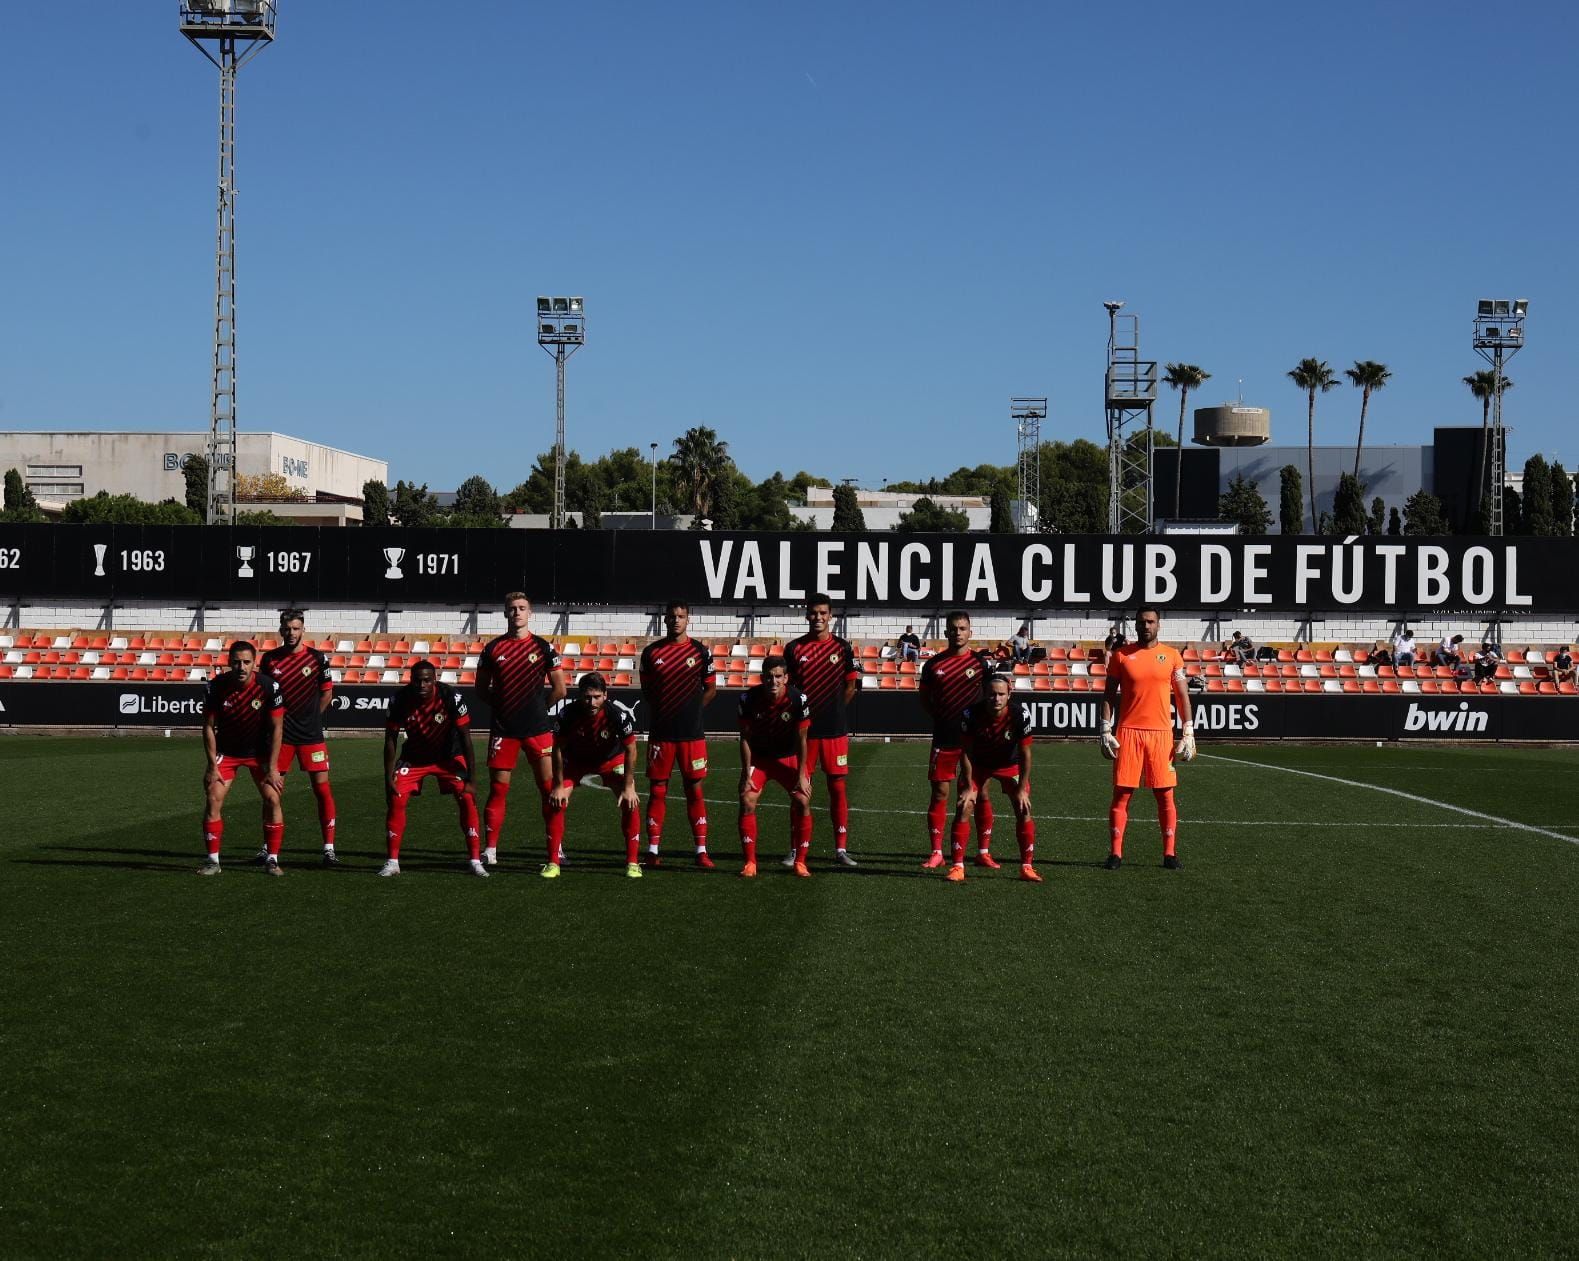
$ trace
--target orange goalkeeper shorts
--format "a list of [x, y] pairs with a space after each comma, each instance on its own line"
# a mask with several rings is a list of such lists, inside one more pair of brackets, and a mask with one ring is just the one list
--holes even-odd
[[1124, 788], [1171, 788], [1177, 785], [1177, 776], [1172, 760], [1174, 740], [1171, 730], [1157, 730], [1120, 728], [1118, 732], [1119, 748], [1115, 763], [1114, 786]]

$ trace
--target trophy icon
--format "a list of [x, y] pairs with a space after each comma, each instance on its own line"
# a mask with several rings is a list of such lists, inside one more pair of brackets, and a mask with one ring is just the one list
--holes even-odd
[[95, 555], [96, 565], [94, 572], [94, 577], [102, 577], [106, 576], [104, 565], [107, 549], [107, 544], [93, 544], [93, 550]]
[[384, 575], [386, 579], [397, 580], [404, 578], [400, 565], [405, 553], [405, 549], [390, 547], [383, 549], [383, 554], [388, 562], [388, 567]]
[[236, 547], [236, 554], [239, 562], [238, 573], [238, 578], [251, 578], [255, 576], [255, 572], [250, 563], [255, 556], [257, 549], [253, 546], [242, 545]]

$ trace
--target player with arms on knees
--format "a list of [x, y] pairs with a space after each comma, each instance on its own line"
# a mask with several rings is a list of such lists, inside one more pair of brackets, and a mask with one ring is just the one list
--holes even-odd
[[278, 860], [284, 829], [280, 798], [283, 782], [277, 767], [280, 754], [286, 705], [277, 683], [258, 669], [256, 647], [248, 641], [235, 641], [228, 649], [229, 670], [209, 682], [204, 703], [203, 743], [206, 759], [204, 777], [206, 801], [203, 829], [207, 860], [197, 873], [204, 876], [219, 875], [223, 832], [222, 807], [238, 769], [248, 767], [262, 799], [265, 871], [274, 876], [282, 874]]
[[[987, 681], [992, 671], [987, 653], [970, 648], [971, 620], [967, 612], [956, 610], [948, 613], [945, 620], [948, 648], [927, 660], [920, 675], [919, 696], [924, 710], [932, 719], [934, 728], [929, 763], [931, 795], [927, 816], [931, 851], [922, 868], [935, 869], [945, 864], [942, 851], [945, 825], [948, 819], [948, 789], [957, 776], [963, 741], [963, 714], [983, 697]], [[997, 867], [988, 850], [982, 849], [975, 860], [981, 865]]]
[[[324, 734], [323, 716], [332, 704], [333, 682], [324, 653], [304, 642], [304, 618], [301, 610], [287, 609], [280, 614], [280, 645], [264, 653], [259, 664], [260, 671], [272, 677], [279, 686], [286, 705], [283, 739], [277, 768], [282, 778], [288, 775], [293, 760], [307, 775], [315, 798], [323, 845], [322, 860], [325, 867], [338, 864], [335, 847], [336, 809], [330, 785], [330, 761]], [[266, 860], [266, 852], [259, 851], [259, 860]]]
[[741, 772], [739, 795], [739, 827], [744, 859], [740, 876], [750, 878], [757, 876], [757, 805], [769, 779], [782, 786], [791, 797], [791, 849], [795, 876], [810, 877], [807, 861], [811, 839], [809, 730], [814, 722], [807, 695], [790, 685], [786, 658], [773, 654], [763, 660], [760, 682], [743, 692], [739, 706], [739, 737]]
[[487, 765], [491, 780], [484, 810], [486, 863], [495, 866], [513, 773], [524, 752], [538, 787], [545, 833], [551, 832], [557, 820], [562, 828], [563, 814], [551, 801], [553, 725], [548, 709], [566, 695], [566, 686], [559, 655], [553, 646], [530, 630], [531, 604], [525, 593], [513, 591], [503, 597], [507, 632], [488, 642], [478, 660], [475, 684], [492, 711]]
[[[858, 866], [847, 850], [849, 811], [847, 789], [850, 729], [847, 708], [860, 686], [861, 670], [851, 644], [831, 632], [831, 603], [827, 595], [816, 593], [809, 599], [806, 611], [808, 633], [790, 642], [784, 651], [790, 685], [805, 693], [811, 708], [811, 721], [806, 768], [808, 780], [820, 767], [825, 777], [835, 838], [835, 860], [845, 867]], [[793, 849], [785, 864], [795, 863]]]
[[[377, 874], [382, 877], [398, 876], [400, 848], [406, 828], [409, 797], [420, 795], [425, 779], [435, 778], [441, 794], [455, 796], [471, 874], [487, 878], [488, 872], [480, 859], [479, 820], [473, 791], [474, 761], [468, 708], [457, 690], [437, 681], [437, 668], [429, 661], [419, 660], [411, 666], [409, 683], [392, 700], [385, 732], [384, 759], [386, 802], [387, 861]], [[400, 746], [400, 733], [405, 732], [404, 746]]]
[[1011, 700], [1012, 681], [1001, 673], [991, 678], [986, 699], [966, 711], [962, 723], [964, 741], [960, 765], [956, 814], [953, 825], [952, 861], [946, 878], [954, 883], [965, 880], [964, 858], [969, 836], [970, 811], [996, 780], [1009, 800], [1014, 812], [1020, 857], [1020, 880], [1041, 883], [1042, 877], [1034, 870], [1035, 824], [1031, 814], [1031, 781], [1032, 741], [1030, 714], [1024, 703]]
[[[1181, 865], [1176, 855], [1177, 811], [1172, 790], [1178, 781], [1174, 760], [1192, 761], [1196, 753], [1191, 710], [1182, 655], [1175, 649], [1159, 642], [1160, 612], [1145, 606], [1137, 611], [1135, 641], [1116, 648], [1107, 658], [1107, 679], [1101, 707], [1100, 745], [1104, 756], [1115, 761], [1113, 794], [1109, 813], [1111, 846], [1105, 865], [1111, 871], [1121, 866], [1130, 799], [1137, 787], [1149, 787], [1154, 791], [1163, 843], [1163, 867], [1176, 871]], [[1181, 738], [1175, 743], [1169, 701], [1170, 693], [1182, 727]]]
[[703, 785], [708, 770], [703, 710], [716, 694], [716, 680], [709, 646], [688, 637], [689, 609], [687, 602], [675, 600], [665, 607], [666, 636], [647, 645], [640, 659], [640, 684], [649, 712], [647, 764], [649, 795], [646, 817], [648, 847], [646, 865], [658, 867], [669, 781], [677, 765], [682, 778], [697, 867], [708, 868], [715, 866], [707, 852], [707, 821]]
[[548, 865], [540, 873], [547, 878], [558, 877], [565, 817], [574, 790], [583, 779], [596, 774], [606, 788], [618, 793], [620, 828], [627, 856], [626, 876], [639, 879], [640, 804], [635, 785], [636, 735], [631, 713], [621, 705], [608, 703], [606, 679], [599, 673], [587, 673], [578, 682], [578, 696], [560, 711], [552, 757], [554, 786], [551, 799], [559, 814], [550, 824]]

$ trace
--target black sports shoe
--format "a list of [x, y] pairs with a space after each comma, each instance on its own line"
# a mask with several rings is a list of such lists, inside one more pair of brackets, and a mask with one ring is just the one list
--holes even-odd
[[339, 865], [339, 860], [335, 851], [331, 850], [325, 850], [322, 855], [322, 865], [326, 867], [334, 867]]
[[1180, 870], [1182, 865], [1178, 858], [1173, 855], [1168, 855], [1163, 858], [1162, 866], [1166, 869], [1171, 870]]
[[1122, 860], [1119, 856], [1110, 854], [1104, 864], [1105, 870], [1118, 870], [1122, 864]]

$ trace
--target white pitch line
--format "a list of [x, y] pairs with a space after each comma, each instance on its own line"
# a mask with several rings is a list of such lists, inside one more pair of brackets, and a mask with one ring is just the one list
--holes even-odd
[[1468, 816], [1502, 828], [1510, 828], [1562, 841], [1571, 845], [1579, 845], [1579, 838], [1537, 826], [1513, 820], [1385, 786], [1321, 773], [1220, 755], [1200, 754], [1202, 758], [1244, 766], [1281, 772], [1383, 793], [1421, 804]]

